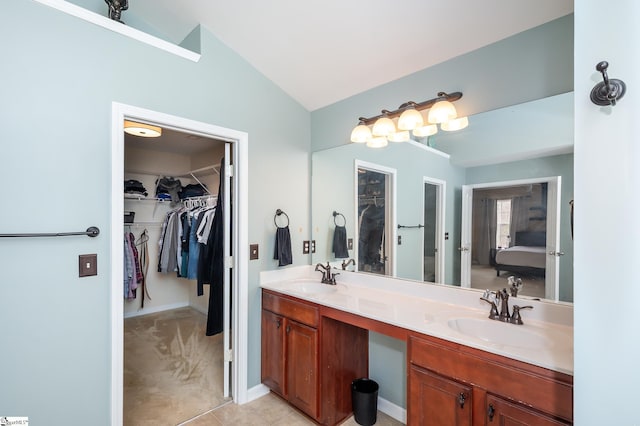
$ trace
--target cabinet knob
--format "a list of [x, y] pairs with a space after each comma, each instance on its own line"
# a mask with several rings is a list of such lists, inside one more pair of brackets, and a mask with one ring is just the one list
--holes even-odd
[[464, 406], [466, 400], [466, 396], [463, 391], [458, 396], [458, 402], [460, 406], [461, 409], [465, 407]]
[[494, 417], [495, 413], [495, 409], [492, 404], [489, 404], [487, 411], [487, 415], [489, 419], [489, 421], [492, 421]]
[[286, 328], [286, 333], [288, 334], [290, 332], [291, 328], [290, 324], [289, 326], [288, 324]]
[[281, 326], [281, 319], [277, 319], [276, 321], [277, 325], [276, 326], [278, 330]]

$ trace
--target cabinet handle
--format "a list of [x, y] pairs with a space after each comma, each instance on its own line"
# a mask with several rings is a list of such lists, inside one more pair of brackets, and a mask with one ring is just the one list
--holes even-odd
[[277, 319], [276, 324], [277, 322], [277, 326], [276, 326], [278, 330], [281, 326], [281, 319]]
[[466, 396], [462, 391], [458, 396], [458, 402], [460, 406], [461, 409], [465, 407], [464, 406], [466, 400]]
[[487, 416], [488, 414], [489, 421], [492, 421], [494, 417], [495, 413], [495, 409], [492, 404], [489, 404], [487, 411]]
[[290, 332], [291, 328], [290, 324], [289, 326], [288, 324], [286, 328], [286, 333], [288, 334]]

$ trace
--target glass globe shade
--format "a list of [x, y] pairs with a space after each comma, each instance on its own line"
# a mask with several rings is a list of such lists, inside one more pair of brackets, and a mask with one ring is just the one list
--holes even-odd
[[461, 117], [456, 119], [441, 123], [441, 129], [445, 131], [455, 131], [463, 129], [467, 127], [468, 125], [468, 118], [466, 117]]
[[409, 141], [410, 137], [409, 131], [404, 130], [406, 131], [399, 131], [391, 134], [387, 136], [388, 141], [391, 142], [404, 142]]
[[414, 108], [411, 108], [404, 111], [400, 116], [398, 122], [398, 129], [403, 130], [412, 130], [416, 128], [424, 126], [424, 120], [422, 114]]
[[354, 128], [351, 134], [351, 142], [358, 143], [365, 143], [372, 138], [372, 133], [368, 126], [364, 125], [365, 124], [360, 124]]
[[413, 130], [413, 135], [417, 137], [427, 137], [436, 134], [438, 130], [436, 125], [434, 123], [433, 125], [429, 125], [417, 128]]
[[375, 122], [371, 133], [375, 136], [386, 136], [397, 131], [394, 123], [390, 118], [386, 117], [381, 117]]
[[428, 123], [442, 123], [457, 118], [457, 113], [455, 107], [451, 102], [445, 101], [438, 101], [433, 105], [429, 111], [428, 116]]
[[367, 141], [366, 146], [370, 148], [382, 148], [387, 146], [388, 144], [386, 137], [374, 137]]

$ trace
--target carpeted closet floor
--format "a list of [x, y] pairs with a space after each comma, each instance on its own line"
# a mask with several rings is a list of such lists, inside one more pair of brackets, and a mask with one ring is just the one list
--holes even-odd
[[124, 426], [169, 425], [177, 425], [221, 405], [227, 401], [222, 397], [223, 387], [223, 363], [222, 334], [214, 336], [205, 336], [206, 316], [191, 308], [182, 308], [163, 312], [125, 319], [124, 324]]

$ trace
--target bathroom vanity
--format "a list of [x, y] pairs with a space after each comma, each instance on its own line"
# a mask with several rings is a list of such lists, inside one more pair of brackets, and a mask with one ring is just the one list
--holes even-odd
[[[343, 273], [335, 286], [320, 283], [310, 267], [300, 267], [262, 273], [262, 380], [264, 384], [319, 423], [329, 425], [337, 424], [351, 414], [350, 384], [355, 378], [368, 377], [368, 330], [383, 334], [407, 342], [407, 425], [500, 425], [507, 424], [564, 425], [573, 423], [573, 367], [573, 331], [570, 321], [572, 308], [532, 301], [533, 309], [522, 314], [525, 325], [506, 324], [486, 318], [489, 311], [476, 292], [407, 282], [386, 277], [375, 277]], [[520, 304], [521, 300], [513, 299], [512, 303]]]

